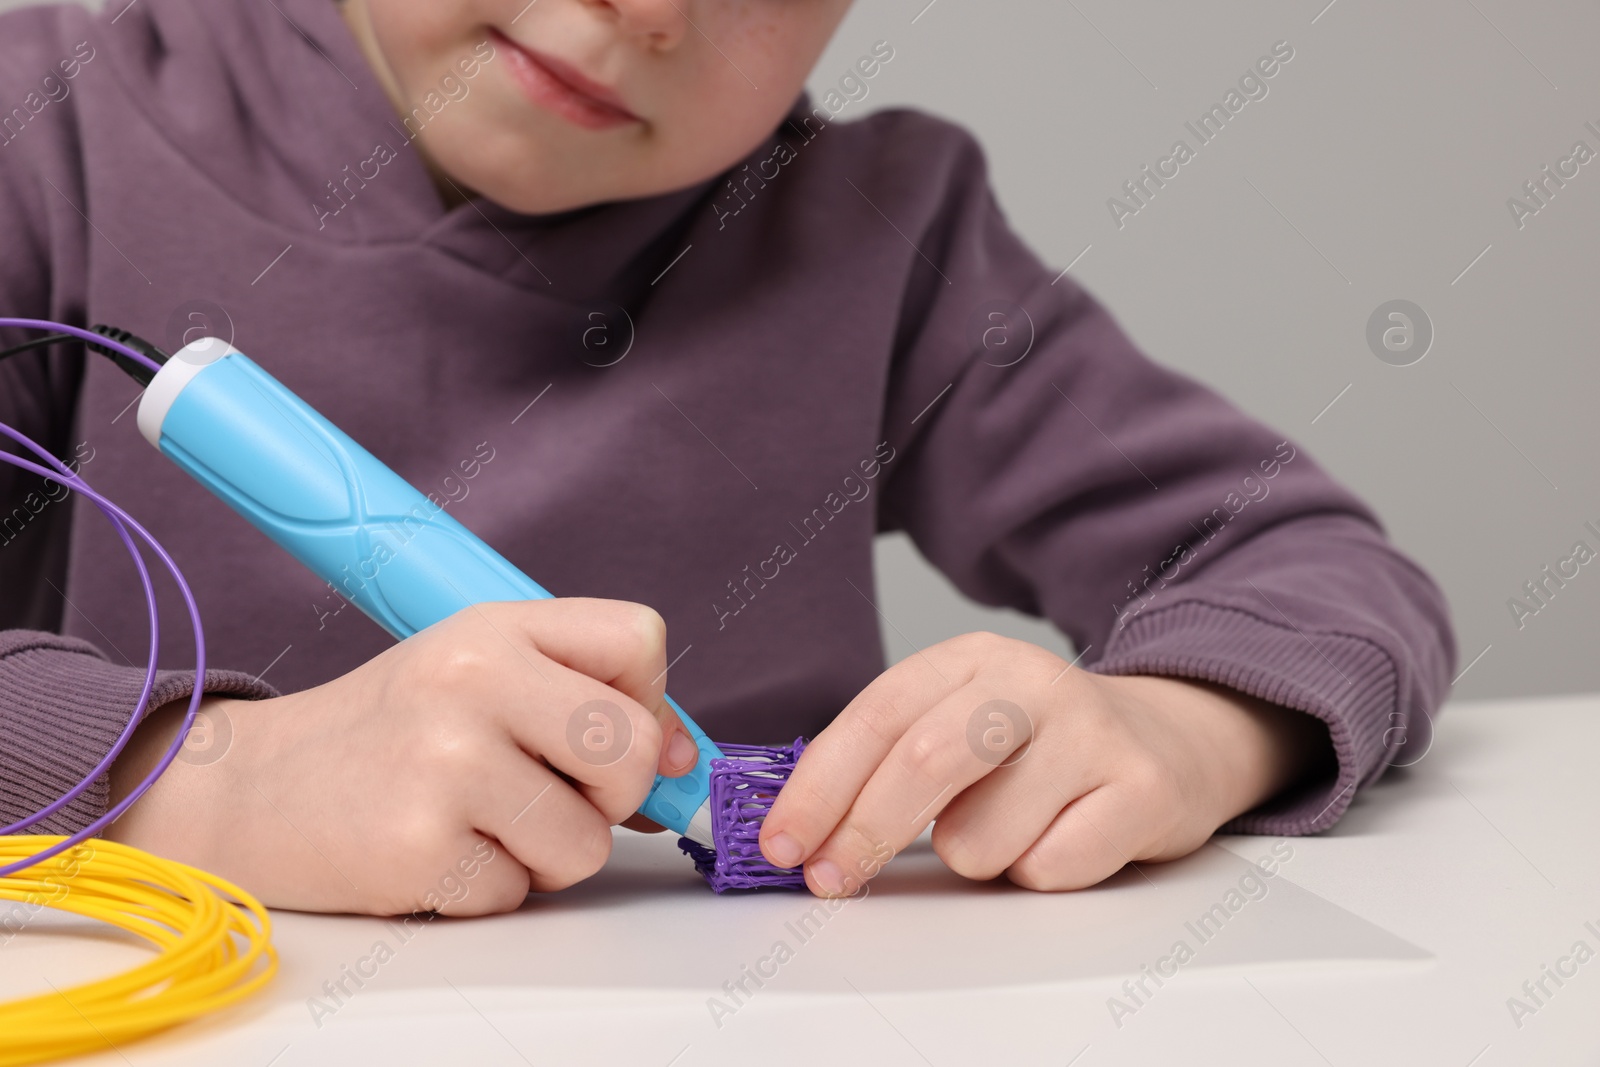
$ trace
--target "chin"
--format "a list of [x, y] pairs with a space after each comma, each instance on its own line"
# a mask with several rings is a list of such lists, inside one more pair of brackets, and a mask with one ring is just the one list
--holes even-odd
[[510, 210], [527, 215], [552, 214], [605, 203], [646, 198], [678, 191], [718, 173], [714, 170], [702, 176], [689, 176], [680, 180], [658, 174], [652, 175], [653, 181], [634, 180], [618, 181], [613, 173], [601, 168], [587, 174], [575, 174], [569, 169], [558, 175], [549, 174], [543, 167], [532, 165], [517, 170], [517, 177], [509, 179], [502, 173], [494, 175], [485, 174], [475, 182], [468, 174], [466, 185], [488, 199]]
[[620, 150], [577, 151], [568, 138], [530, 136], [526, 130], [512, 133], [491, 132], [480, 127], [455, 130], [427, 145], [429, 153], [454, 182], [512, 211], [528, 215], [551, 214], [609, 202], [646, 198], [682, 190], [721, 173], [746, 151], [730, 148], [721, 152], [682, 153]]
[[539, 215], [554, 214], [577, 209], [623, 197], [597, 192], [593, 188], [581, 192], [576, 190], [554, 190], [531, 183], [501, 184], [483, 183], [474, 187], [481, 196], [511, 211], [526, 215]]

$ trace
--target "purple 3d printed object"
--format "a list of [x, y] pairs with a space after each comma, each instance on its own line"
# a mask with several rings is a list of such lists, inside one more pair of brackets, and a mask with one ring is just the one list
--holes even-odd
[[806, 746], [805, 737], [787, 746], [719, 745], [726, 757], [710, 761], [710, 802], [715, 850], [708, 849], [687, 838], [680, 838], [678, 845], [694, 862], [697, 869], [717, 894], [736, 889], [805, 888], [803, 868], [785, 869], [774, 867], [761, 854], [758, 839], [763, 820]]

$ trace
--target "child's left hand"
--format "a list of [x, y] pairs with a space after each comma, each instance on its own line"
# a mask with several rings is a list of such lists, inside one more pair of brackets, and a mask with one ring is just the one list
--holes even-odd
[[1033, 890], [1075, 889], [1095, 884], [1132, 861], [1176, 859], [1196, 849], [1225, 821], [1253, 808], [1333, 758], [1326, 727], [1312, 716], [1204, 682], [1153, 676], [1107, 676], [1087, 672], [1034, 645], [984, 632], [953, 638], [905, 659], [877, 678], [810, 744], [765, 821], [760, 842], [768, 860], [786, 868], [805, 862], [809, 888], [823, 897], [853, 893], [934, 820], [933, 848], [950, 868], [969, 879], [988, 879], [1000, 875]]

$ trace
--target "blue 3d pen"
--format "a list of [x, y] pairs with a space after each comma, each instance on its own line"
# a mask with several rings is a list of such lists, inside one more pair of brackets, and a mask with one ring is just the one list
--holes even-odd
[[[150, 443], [321, 578], [337, 586], [343, 576], [356, 572], [365, 581], [345, 596], [398, 640], [402, 639], [474, 603], [553, 598], [545, 590], [237, 349], [220, 339], [206, 338], [189, 345], [168, 360], [149, 383], [138, 408], [138, 428]], [[658, 775], [640, 813], [710, 849], [714, 847], [709, 805], [710, 760], [724, 755], [670, 696], [666, 698], [700, 749], [694, 771], [676, 779]], [[383, 560], [370, 580], [362, 564]]]

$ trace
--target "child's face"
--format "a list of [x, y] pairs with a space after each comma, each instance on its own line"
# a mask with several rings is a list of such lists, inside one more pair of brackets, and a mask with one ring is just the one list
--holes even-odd
[[[842, 0], [342, 0], [345, 17], [432, 170], [466, 193], [476, 192], [515, 211], [536, 214], [668, 192], [711, 177], [751, 151], [782, 120], [851, 2]], [[611, 94], [610, 106], [561, 85], [575, 74], [591, 93]], [[541, 63], [562, 74], [554, 79]]]

